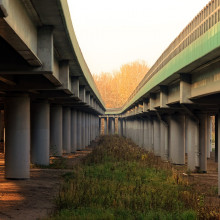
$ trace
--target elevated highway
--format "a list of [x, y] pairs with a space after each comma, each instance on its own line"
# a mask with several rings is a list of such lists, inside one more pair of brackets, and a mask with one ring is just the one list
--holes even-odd
[[[0, 0], [0, 43], [1, 47], [0, 54], [0, 96], [1, 118], [1, 127], [5, 127], [5, 178], [20, 179], [29, 178], [29, 173], [30, 161], [35, 164], [44, 165], [49, 165], [49, 155], [61, 156], [63, 152], [68, 153], [85, 148], [95, 137], [99, 135], [99, 115], [105, 113], [105, 106], [97, 89], [93, 79], [84, 59], [79, 46], [73, 29], [68, 7], [66, 0]], [[1, 132], [0, 140], [4, 139], [3, 132]]]
[[[220, 0], [211, 0], [182, 31], [163, 53], [149, 71], [122, 108], [115, 110], [107, 110], [105, 118], [105, 127], [111, 134], [114, 126], [114, 118], [118, 118], [119, 133], [125, 136], [133, 139], [136, 143], [166, 160], [168, 160], [175, 164], [186, 164], [185, 155], [188, 154], [188, 169], [194, 171], [207, 172], [207, 160], [210, 156], [211, 146], [211, 120], [210, 116], [215, 116], [215, 144], [216, 162], [220, 156], [219, 144], [220, 136], [220, 115], [219, 111], [220, 107]], [[219, 196], [220, 194], [220, 163], [218, 163], [219, 181]]]

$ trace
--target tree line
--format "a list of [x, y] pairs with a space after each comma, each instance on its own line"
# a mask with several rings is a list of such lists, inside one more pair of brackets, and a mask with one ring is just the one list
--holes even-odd
[[93, 75], [94, 79], [107, 108], [118, 108], [123, 106], [123, 105], [143, 78], [146, 74], [148, 72], [149, 68], [145, 61], [135, 61], [122, 65], [118, 71], [114, 71], [113, 73], [107, 72], [103, 72], [100, 74], [95, 74]]

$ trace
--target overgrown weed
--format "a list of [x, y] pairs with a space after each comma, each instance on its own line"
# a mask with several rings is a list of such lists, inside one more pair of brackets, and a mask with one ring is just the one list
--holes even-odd
[[165, 163], [159, 158], [137, 146], [130, 140], [115, 135], [113, 136], [103, 136], [100, 140], [97, 147], [93, 151], [93, 152], [85, 157], [82, 163], [71, 172], [67, 173], [63, 176], [64, 180], [60, 188], [59, 195], [56, 200], [58, 210], [58, 214], [51, 219], [200, 219], [219, 219], [219, 213], [215, 210], [204, 206], [204, 199], [202, 195], [198, 195], [194, 189], [184, 180], [180, 176], [170, 163]]

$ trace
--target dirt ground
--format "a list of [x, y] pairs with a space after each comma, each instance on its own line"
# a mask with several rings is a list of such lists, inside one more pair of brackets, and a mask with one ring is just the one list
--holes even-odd
[[[5, 220], [12, 219], [21, 220], [25, 219], [28, 220], [33, 220], [42, 218], [47, 216], [53, 212], [55, 207], [54, 204], [54, 200], [59, 188], [59, 184], [61, 180], [60, 176], [69, 170], [45, 169], [31, 169], [31, 178], [28, 180], [8, 180], [4, 179], [4, 154], [0, 153], [0, 220]], [[214, 160], [214, 153], [212, 153], [210, 159], [208, 159], [208, 172], [205, 174], [193, 173], [189, 175], [185, 175], [186, 165], [180, 168], [184, 178], [187, 178], [190, 183], [194, 184], [198, 187], [199, 191], [207, 195], [207, 203], [211, 206], [220, 206], [220, 200], [218, 197], [216, 192], [218, 183], [217, 164]], [[93, 146], [82, 151], [78, 151], [77, 153], [68, 155], [64, 155], [68, 160], [68, 166], [74, 167], [84, 156], [91, 152]]]
[[[45, 217], [52, 213], [54, 209], [54, 200], [57, 193], [59, 189], [59, 184], [61, 180], [60, 176], [69, 170], [47, 169], [40, 169], [32, 168], [30, 173], [31, 177], [29, 180], [8, 180], [4, 179], [4, 154], [0, 153], [0, 220], [16, 219], [17, 220], [34, 220]], [[86, 155], [91, 152], [92, 148], [86, 148], [85, 150], [74, 153], [64, 157], [68, 158], [68, 165], [74, 166]]]

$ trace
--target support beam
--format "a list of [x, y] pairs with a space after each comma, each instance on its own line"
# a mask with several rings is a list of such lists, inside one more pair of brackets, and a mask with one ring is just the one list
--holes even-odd
[[193, 102], [190, 100], [189, 101], [189, 97], [191, 97], [191, 74], [180, 74], [180, 104], [184, 104], [191, 103]]
[[[43, 26], [39, 28], [38, 29], [38, 38], [37, 36], [38, 42], [37, 46], [38, 44], [37, 52], [38, 56], [43, 63], [42, 67], [40, 67], [41, 70], [46, 71], [49, 73], [51, 73], [53, 72], [54, 64], [54, 52], [53, 33], [53, 27], [51, 26]], [[59, 78], [59, 76], [57, 76], [55, 77]]]
[[60, 61], [59, 64], [59, 78], [62, 84], [63, 88], [71, 91], [71, 80], [69, 72], [69, 61], [67, 60], [62, 60], [64, 61]]
[[71, 77], [71, 91], [73, 92], [74, 96], [79, 98], [79, 78], [77, 77]]

